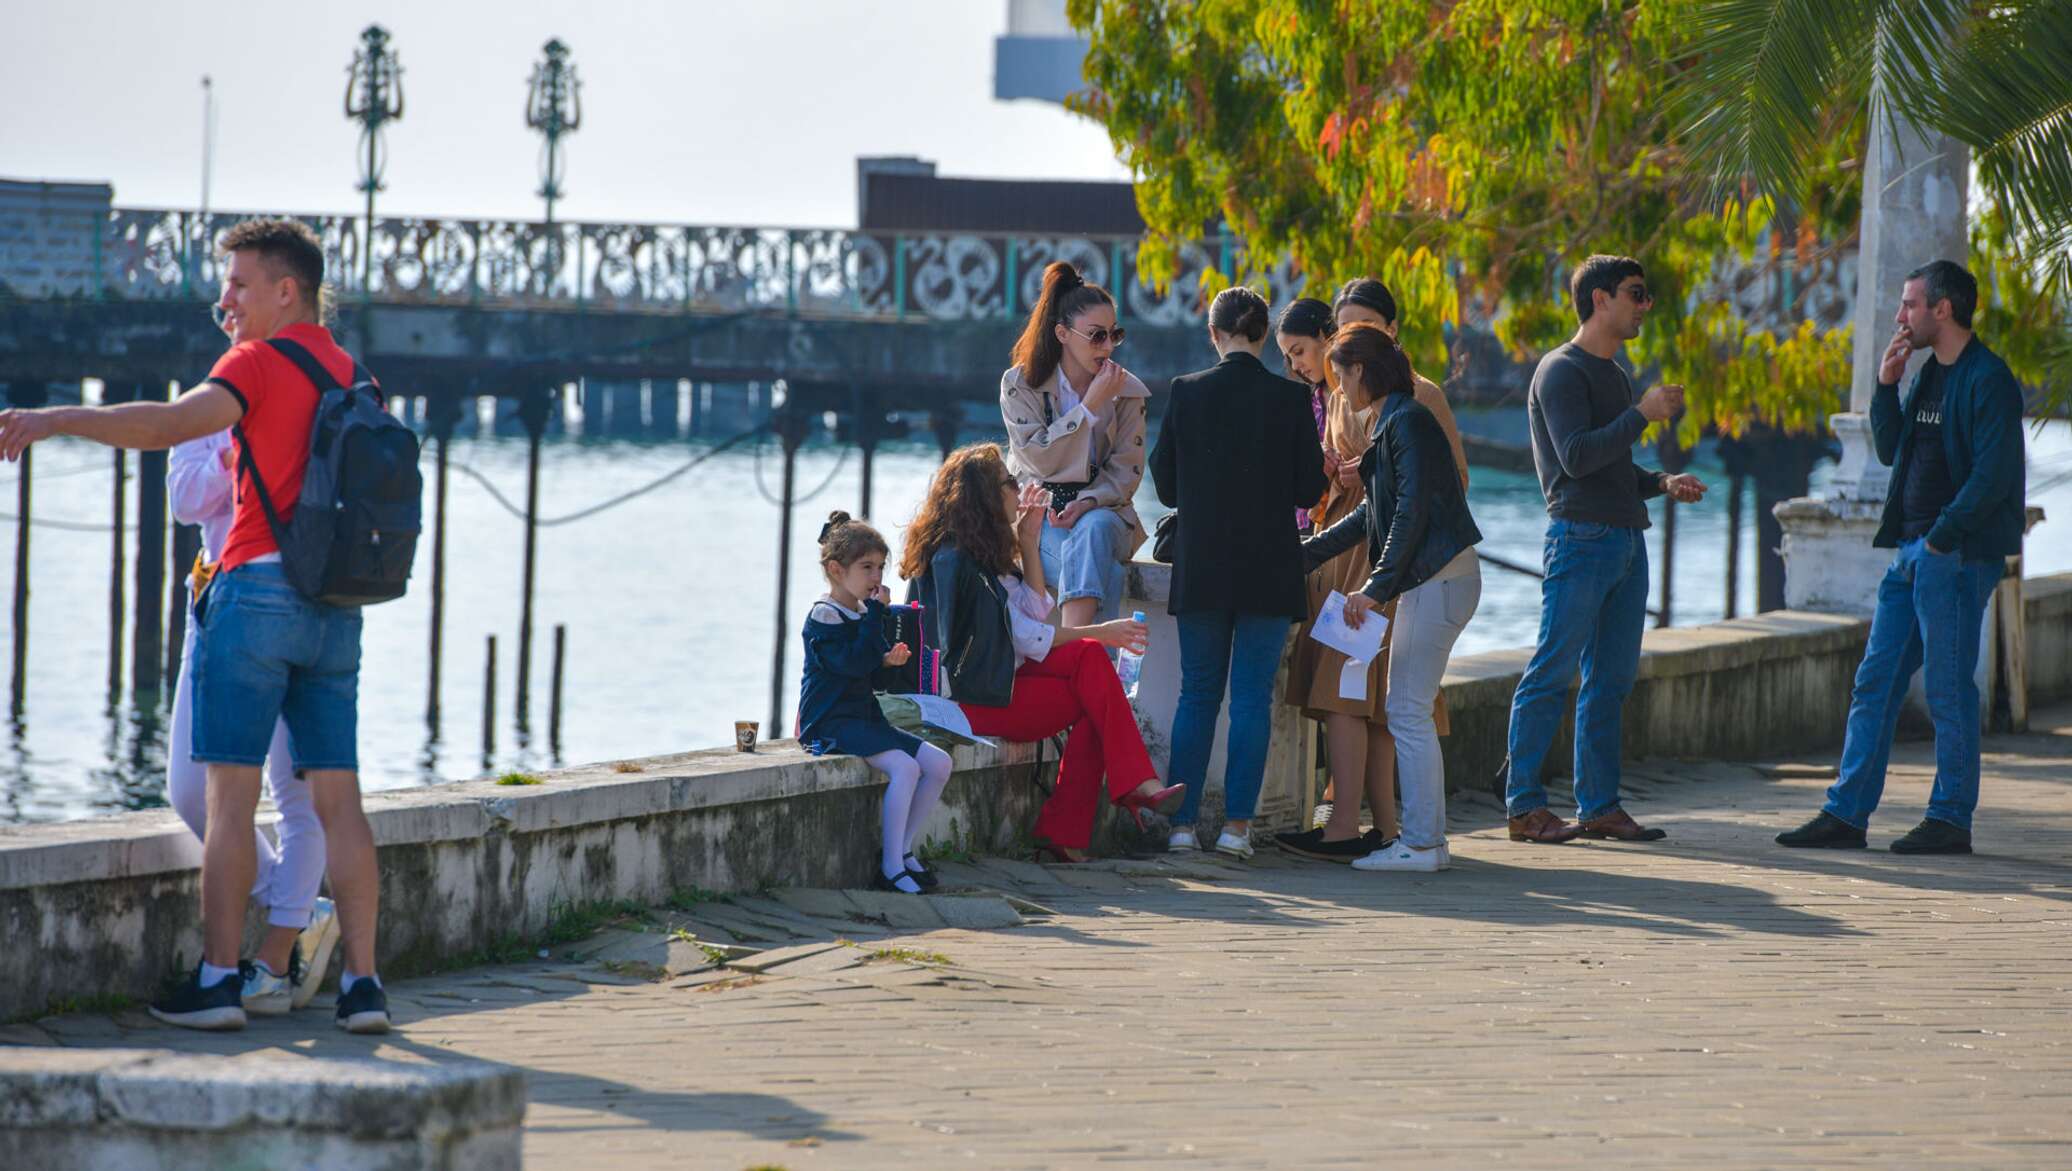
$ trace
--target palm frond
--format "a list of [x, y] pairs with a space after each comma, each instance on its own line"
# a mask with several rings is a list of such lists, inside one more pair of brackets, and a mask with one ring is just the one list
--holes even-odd
[[1806, 156], [1818, 130], [1819, 111], [1840, 91], [1861, 85], [1863, 51], [1874, 33], [1880, 4], [1875, 0], [1715, 0], [1696, 9], [1686, 51], [1692, 63], [1673, 84], [1670, 97], [1677, 116], [1679, 142], [1715, 194], [1747, 177], [1765, 192], [1784, 198], [1797, 189]]

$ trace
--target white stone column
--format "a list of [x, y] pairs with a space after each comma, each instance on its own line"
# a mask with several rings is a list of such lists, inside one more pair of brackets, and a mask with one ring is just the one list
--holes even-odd
[[[1869, 615], [1874, 608], [1876, 589], [1892, 553], [1871, 547], [1891, 475], [1872, 450], [1868, 414], [1881, 354], [1889, 342], [1906, 273], [1936, 258], [1967, 263], [1968, 150], [1955, 139], [1875, 116], [1866, 149], [1849, 410], [1829, 420], [1842, 449], [1841, 462], [1825, 495], [1784, 501], [1774, 511], [1784, 530], [1785, 602], [1792, 609]], [[1909, 363], [1909, 379], [1929, 351], [1923, 350]]]

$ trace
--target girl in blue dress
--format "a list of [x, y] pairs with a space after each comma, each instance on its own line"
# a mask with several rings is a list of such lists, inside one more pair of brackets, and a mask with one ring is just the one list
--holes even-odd
[[861, 756], [888, 779], [881, 819], [881, 862], [876, 882], [878, 889], [916, 894], [936, 884], [936, 877], [913, 855], [919, 833], [939, 801], [951, 773], [951, 757], [941, 749], [891, 725], [877, 703], [869, 678], [879, 667], [904, 665], [913, 653], [905, 643], [887, 643], [884, 608], [890, 597], [882, 582], [889, 546], [874, 528], [837, 509], [820, 533], [820, 558], [830, 591], [810, 609], [804, 628], [804, 664], [799, 711], [799, 741], [813, 754], [843, 753]]

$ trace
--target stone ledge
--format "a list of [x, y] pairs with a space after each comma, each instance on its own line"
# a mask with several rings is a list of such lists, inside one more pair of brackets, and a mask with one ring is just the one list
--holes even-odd
[[517, 1069], [476, 1061], [409, 1064], [373, 1058], [315, 1059], [268, 1051], [235, 1058], [182, 1054], [166, 1050], [0, 1047], [0, 1127], [15, 1129], [92, 1125], [180, 1131], [233, 1131], [256, 1127], [289, 1127], [384, 1139], [438, 1132], [515, 1128], [522, 1120], [526, 1105], [524, 1075]]

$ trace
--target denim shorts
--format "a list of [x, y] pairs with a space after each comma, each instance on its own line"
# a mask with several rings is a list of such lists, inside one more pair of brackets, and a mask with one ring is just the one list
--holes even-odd
[[224, 764], [259, 765], [264, 762], [277, 720], [287, 723], [296, 770], [356, 770], [357, 693], [362, 631], [361, 609], [326, 606], [306, 599], [286, 581], [281, 565], [248, 563], [217, 575], [207, 588], [199, 608], [197, 648], [193, 664], [193, 760]]

